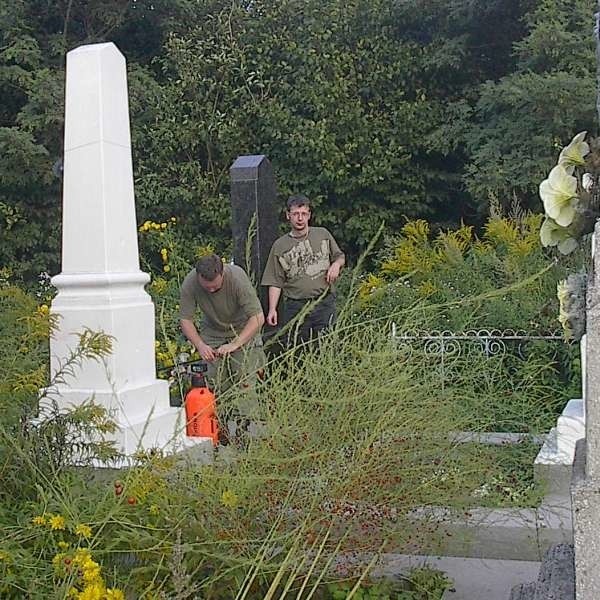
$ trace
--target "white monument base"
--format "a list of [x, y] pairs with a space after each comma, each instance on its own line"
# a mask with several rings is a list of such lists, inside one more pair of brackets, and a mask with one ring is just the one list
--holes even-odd
[[557, 422], [557, 426], [552, 428], [534, 462], [534, 472], [536, 479], [542, 480], [548, 486], [550, 491], [568, 496], [571, 483], [573, 465], [575, 458], [575, 449], [577, 441], [585, 437], [585, 407], [582, 399], [572, 399], [567, 404]]
[[[53, 394], [59, 394], [59, 406], [66, 408], [70, 406], [76, 407], [90, 400], [106, 409], [110, 417], [116, 424], [117, 430], [109, 439], [114, 440], [119, 451], [127, 455], [154, 448], [169, 452], [175, 451], [183, 444], [181, 437], [185, 435], [185, 417], [182, 410], [168, 406], [168, 385], [166, 381], [157, 380], [153, 383], [135, 388], [111, 392], [100, 392], [90, 389], [59, 388], [52, 390]], [[136, 407], [132, 410], [128, 410], [124, 407]]]
[[106, 438], [116, 442], [117, 449], [126, 456], [154, 448], [170, 453], [208, 442], [203, 438], [187, 438], [185, 432], [185, 415], [183, 409], [170, 407], [168, 383], [155, 377], [154, 332], [154, 306], [143, 286], [149, 279], [148, 275], [139, 271], [131, 273], [107, 273], [61, 274], [51, 280], [59, 291], [51, 306], [51, 312], [58, 316], [58, 327], [51, 339], [51, 366], [53, 375], [59, 374], [75, 350], [79, 340], [78, 335], [87, 329], [111, 336], [112, 349], [109, 355], [99, 360], [88, 358], [75, 365], [72, 374], [62, 374], [49, 392], [60, 408], [76, 407], [89, 400], [105, 409], [117, 426], [117, 432]]

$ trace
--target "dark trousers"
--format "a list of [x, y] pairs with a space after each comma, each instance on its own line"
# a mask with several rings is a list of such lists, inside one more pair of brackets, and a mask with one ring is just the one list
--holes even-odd
[[[336, 316], [335, 296], [332, 294], [328, 294], [323, 298], [304, 316], [302, 322], [298, 321], [292, 325], [288, 333], [288, 343], [292, 344], [295, 342], [306, 342], [315, 338], [335, 322]], [[286, 325], [296, 317], [304, 308], [308, 304], [315, 301], [312, 299], [300, 299], [298, 300], [286, 298], [284, 306], [284, 325]]]

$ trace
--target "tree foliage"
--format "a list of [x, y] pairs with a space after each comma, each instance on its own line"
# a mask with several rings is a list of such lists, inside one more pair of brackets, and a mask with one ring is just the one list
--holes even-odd
[[[0, 157], [0, 254], [4, 265], [10, 265], [19, 277], [30, 279], [41, 271], [58, 272], [60, 230], [60, 180], [57, 176], [57, 163], [62, 155], [62, 136], [64, 116], [64, 65], [66, 52], [83, 43], [114, 41], [131, 61], [134, 73], [139, 74], [160, 50], [164, 33], [176, 11], [177, 2], [138, 0], [132, 3], [126, 0], [68, 0], [44, 3], [40, 0], [16, 0], [0, 6]], [[134, 94], [138, 80], [143, 86], [148, 80], [139, 75], [132, 78], [131, 87]]]
[[576, 129], [591, 129], [594, 113], [593, 0], [495, 0], [484, 3], [473, 0], [420, 0], [392, 3], [381, 0], [282, 0], [278, 2], [235, 0], [62, 0], [50, 3], [39, 0], [16, 0], [0, 7], [0, 256], [21, 278], [30, 279], [41, 271], [59, 271], [60, 179], [52, 172], [62, 154], [64, 54], [82, 43], [114, 41], [128, 60], [135, 175], [139, 222], [177, 217], [185, 237], [223, 252], [230, 244], [228, 170], [237, 155], [265, 153], [275, 166], [280, 193], [303, 192], [315, 200], [317, 220], [331, 228], [350, 254], [358, 250], [384, 220], [391, 232], [400, 230], [406, 218], [427, 218], [436, 225], [452, 225], [463, 219], [476, 224], [490, 192], [503, 200], [515, 192], [532, 205], [535, 189], [560, 144]]
[[541, 0], [527, 16], [528, 34], [515, 44], [516, 70], [495, 81], [487, 81], [481, 85], [464, 137], [470, 156], [465, 171], [465, 183], [472, 196], [484, 199], [490, 194], [510, 200], [512, 194], [517, 194], [526, 205], [538, 208], [537, 187], [555, 160], [560, 148], [578, 131], [595, 129], [595, 65], [593, 29], [593, 15], [595, 3], [591, 0], [568, 2], [561, 0]]

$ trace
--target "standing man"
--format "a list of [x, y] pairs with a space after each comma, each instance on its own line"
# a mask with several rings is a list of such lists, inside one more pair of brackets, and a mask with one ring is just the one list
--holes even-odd
[[344, 255], [330, 232], [326, 228], [309, 226], [311, 215], [310, 200], [304, 195], [295, 195], [288, 198], [286, 215], [291, 227], [290, 232], [276, 240], [271, 249], [261, 282], [263, 286], [268, 286], [268, 307], [267, 324], [274, 326], [280, 322], [277, 308], [282, 292], [285, 304], [283, 318], [284, 325], [292, 320], [307, 303], [322, 297], [318, 303], [306, 316], [298, 331], [300, 340], [305, 341], [317, 335], [334, 322], [336, 317], [334, 285], [345, 262]]
[[[235, 265], [224, 265], [220, 257], [213, 254], [199, 259], [194, 269], [185, 277], [180, 290], [180, 323], [183, 334], [191, 342], [208, 366], [207, 377], [215, 382], [218, 394], [225, 391], [239, 382], [244, 389], [253, 389], [256, 378], [256, 372], [265, 364], [260, 331], [264, 323], [262, 308], [255, 290], [243, 269]], [[195, 313], [198, 308], [203, 314], [199, 333], [194, 321]], [[248, 413], [247, 407], [237, 406], [238, 412]]]

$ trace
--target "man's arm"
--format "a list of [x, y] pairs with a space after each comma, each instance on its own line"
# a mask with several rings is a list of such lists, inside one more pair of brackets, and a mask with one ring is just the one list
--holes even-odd
[[236, 351], [253, 338], [261, 329], [265, 321], [262, 311], [250, 317], [239, 334], [230, 342], [221, 346], [216, 351], [217, 356], [224, 356]]
[[180, 319], [180, 324], [182, 332], [186, 338], [190, 341], [197, 350], [203, 360], [210, 362], [214, 361], [217, 357], [214, 349], [203, 341], [198, 332], [192, 320], [186, 319]]
[[332, 284], [336, 281], [339, 276], [341, 268], [345, 265], [345, 257], [343, 254], [333, 261], [328, 270], [326, 276], [326, 280], [328, 284]]
[[276, 326], [278, 322], [277, 306], [280, 298], [282, 289], [278, 287], [272, 286], [268, 286], [268, 308], [267, 323], [272, 326]]

